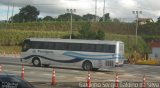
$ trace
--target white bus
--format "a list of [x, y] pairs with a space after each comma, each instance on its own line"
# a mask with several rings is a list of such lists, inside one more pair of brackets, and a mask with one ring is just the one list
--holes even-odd
[[61, 39], [41, 38], [29, 38], [24, 40], [22, 48], [21, 61], [25, 63], [25, 62], [33, 64], [35, 66], [43, 66], [41, 65], [47, 66], [51, 65], [58, 66], [70, 66], [77, 67], [77, 66], [81, 67], [85, 70], [97, 70], [100, 68], [106, 68], [119, 66], [123, 65], [124, 59], [124, 43], [120, 41], [109, 41], [103, 40], [105, 41], [99, 40], [90, 40], [70, 39]]

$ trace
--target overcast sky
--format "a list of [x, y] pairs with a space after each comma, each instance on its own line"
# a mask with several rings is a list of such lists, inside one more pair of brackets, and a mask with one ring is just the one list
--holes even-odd
[[[40, 16], [38, 17], [42, 17], [49, 16], [56, 17], [61, 14], [63, 14], [67, 12], [67, 9], [76, 9], [75, 15], [76, 14], [83, 15], [88, 13], [95, 14], [95, 0], [0, 0], [0, 20], [5, 20], [7, 19], [7, 15], [8, 5], [10, 6], [9, 9], [9, 17], [12, 15], [13, 3], [15, 7], [14, 6], [13, 14], [15, 14], [19, 12], [19, 9], [27, 5], [31, 5], [36, 7], [40, 12]], [[160, 15], [160, 0], [105, 0], [105, 13], [110, 13], [111, 18], [124, 18], [124, 20], [128, 20], [136, 18], [135, 17], [135, 16], [132, 12], [132, 11], [137, 10], [142, 11], [142, 14], [139, 15], [139, 17], [144, 18], [153, 18], [155, 21]], [[97, 0], [97, 14], [98, 16], [102, 16], [103, 12], [104, 0]]]

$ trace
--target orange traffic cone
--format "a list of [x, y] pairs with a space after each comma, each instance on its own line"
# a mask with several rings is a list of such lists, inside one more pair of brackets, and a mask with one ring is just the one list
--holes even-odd
[[21, 73], [21, 77], [24, 81], [24, 65], [22, 63], [22, 69]]
[[91, 88], [91, 83], [90, 72], [88, 70], [88, 74], [87, 85], [88, 88]]
[[143, 81], [142, 88], [146, 88], [146, 79], [144, 74], [143, 79]]
[[0, 64], [0, 72], [2, 72], [2, 64]]
[[51, 85], [56, 85], [56, 74], [54, 68], [53, 69], [52, 76], [52, 80]]
[[115, 88], [118, 88], [118, 74], [116, 72], [116, 77], [115, 84]]

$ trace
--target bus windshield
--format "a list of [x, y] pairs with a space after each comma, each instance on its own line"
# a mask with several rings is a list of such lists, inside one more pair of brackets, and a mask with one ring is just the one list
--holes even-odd
[[22, 52], [27, 51], [29, 48], [30, 50], [30, 41], [29, 40], [25, 40], [23, 43], [22, 48]]

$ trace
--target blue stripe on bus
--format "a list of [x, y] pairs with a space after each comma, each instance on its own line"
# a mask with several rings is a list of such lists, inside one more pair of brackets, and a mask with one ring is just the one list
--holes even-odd
[[109, 54], [97, 55], [90, 55], [84, 54], [73, 52], [66, 52], [62, 54], [67, 55], [73, 55], [77, 56], [75, 55], [82, 56], [88, 56], [86, 57], [93, 56], [91, 57], [95, 56], [93, 57], [104, 56], [113, 56], [117, 54]]
[[[116, 56], [116, 54], [107, 54], [103, 55], [105, 54], [101, 55], [90, 55], [84, 54], [73, 52], [66, 52], [62, 54], [67, 56], [79, 58], [87, 59], [91, 60], [89, 59], [94, 60], [101, 60], [114, 59], [119, 58], [117, 59], [121, 59], [125, 58], [121, 55]], [[108, 56], [113, 57], [111, 58], [107, 58]], [[96, 58], [95, 59], [95, 57], [96, 57]], [[99, 57], [99, 58], [98, 59], [98, 57]], [[102, 57], [103, 57], [103, 58], [102, 59]]]
[[69, 60], [57, 60], [50, 58], [38, 55], [31, 55], [23, 58], [24, 59], [29, 59], [33, 57], [38, 57], [48, 60], [57, 62], [66, 63], [72, 63], [79, 62], [85, 59], [77, 58], [76, 58]]

